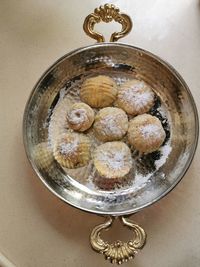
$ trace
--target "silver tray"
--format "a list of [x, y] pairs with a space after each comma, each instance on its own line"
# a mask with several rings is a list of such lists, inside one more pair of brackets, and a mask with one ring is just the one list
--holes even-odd
[[[188, 87], [182, 78], [173, 67], [160, 58], [145, 50], [126, 44], [108, 42], [110, 43], [100, 43], [77, 49], [65, 55], [52, 65], [42, 76], [33, 89], [25, 109], [23, 125], [24, 143], [27, 155], [35, 172], [48, 189], [65, 202], [77, 208], [94, 213], [108, 216], [106, 222], [98, 226], [92, 231], [90, 239], [93, 249], [104, 254], [112, 262], [121, 263], [131, 258], [144, 246], [146, 239], [146, 233], [142, 228], [123, 216], [135, 213], [159, 200], [172, 190], [182, 178], [189, 167], [194, 155], [198, 139], [198, 116], [194, 100]], [[136, 171], [130, 182], [118, 188], [108, 191], [100, 189], [93, 182], [95, 174], [92, 162], [85, 168], [80, 168], [74, 172], [60, 167], [54, 159], [50, 150], [52, 139], [52, 126], [53, 116], [58, 118], [59, 108], [63, 102], [67, 107], [68, 101], [78, 101], [80, 87], [84, 79], [96, 74], [105, 74], [111, 76], [119, 85], [130, 78], [137, 78], [145, 81], [153, 88], [157, 96], [154, 107], [149, 112], [160, 119], [166, 132], [166, 141], [159, 151], [143, 156], [133, 153], [133, 157], [135, 161]], [[119, 8], [107, 4], [97, 9], [85, 19], [84, 28], [86, 33], [100, 42], [104, 40], [101, 34], [94, 32], [94, 25], [102, 20], [108, 22], [114, 20], [122, 24], [122, 32], [113, 34], [110, 40], [115, 41], [128, 33], [131, 29], [132, 23], [128, 16], [119, 12]], [[100, 236], [101, 230], [107, 229], [112, 225], [114, 217], [119, 217], [124, 225], [130, 228], [134, 233], [133, 238], [127, 242], [118, 241], [112, 244], [103, 241]], [[61, 119], [65, 114], [60, 114]]]

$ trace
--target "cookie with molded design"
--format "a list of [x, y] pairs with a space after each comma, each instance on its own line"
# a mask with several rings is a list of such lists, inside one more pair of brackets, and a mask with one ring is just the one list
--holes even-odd
[[47, 142], [42, 142], [38, 144], [34, 147], [34, 148], [33, 152], [34, 160], [37, 166], [43, 170], [48, 171], [49, 171], [52, 166], [54, 159], [52, 151]]
[[107, 76], [103, 75], [99, 75], [99, 76], [89, 78], [84, 81], [81, 88], [80, 93], [80, 97], [82, 101], [86, 103], [90, 106], [95, 108], [99, 108], [106, 107], [110, 105], [116, 100], [117, 94], [117, 86], [114, 80], [111, 78]]
[[89, 162], [91, 154], [90, 155], [91, 145], [90, 139], [86, 136], [82, 134], [76, 133], [67, 132], [59, 137], [56, 142], [53, 152], [55, 158], [59, 164], [63, 167], [69, 168], [71, 169], [80, 167], [85, 166]]

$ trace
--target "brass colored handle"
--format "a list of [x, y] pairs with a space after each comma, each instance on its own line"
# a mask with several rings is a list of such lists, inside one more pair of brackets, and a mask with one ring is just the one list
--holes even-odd
[[121, 24], [123, 29], [119, 32], [114, 32], [111, 36], [109, 41], [114, 42], [128, 34], [131, 31], [132, 27], [132, 22], [129, 16], [120, 12], [119, 8], [118, 8], [111, 4], [105, 4], [105, 5], [95, 9], [94, 12], [87, 16], [84, 22], [83, 27], [85, 33], [98, 42], [104, 42], [105, 40], [104, 36], [100, 33], [94, 31], [94, 25], [102, 21], [107, 23], [113, 21], [113, 20]]
[[111, 263], [123, 264], [121, 263], [126, 262], [134, 257], [137, 252], [144, 247], [146, 240], [146, 234], [143, 228], [126, 218], [122, 216], [123, 217], [119, 217], [123, 225], [127, 227], [131, 230], [132, 230], [134, 235], [132, 239], [127, 242], [117, 241], [116, 240], [113, 244], [109, 244], [108, 242], [102, 240], [100, 236], [102, 230], [104, 230], [109, 229], [112, 225], [114, 218], [115, 217], [108, 217], [108, 219], [103, 223], [95, 227], [92, 232], [90, 236], [90, 242], [93, 249], [97, 252], [104, 254], [105, 258], [109, 260], [110, 260]]

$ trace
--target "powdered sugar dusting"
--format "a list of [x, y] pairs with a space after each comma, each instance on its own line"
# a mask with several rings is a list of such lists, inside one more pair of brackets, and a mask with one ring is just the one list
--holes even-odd
[[54, 148], [56, 144], [56, 140], [69, 129], [66, 118], [66, 116], [70, 107], [73, 103], [69, 99], [65, 97], [64, 99], [60, 99], [58, 103], [54, 109], [51, 117], [48, 129], [48, 135], [49, 143], [52, 148]]
[[143, 92], [145, 93], [138, 94], [136, 95], [135, 100], [135, 105], [139, 107], [142, 107], [146, 105], [150, 102], [153, 101], [154, 96], [153, 96], [152, 92]]
[[81, 109], [82, 108], [78, 109], [73, 109], [68, 112], [67, 117], [68, 121], [72, 124], [81, 124], [88, 119], [87, 116], [86, 110], [85, 109]]
[[59, 148], [60, 148], [61, 155], [62, 154], [66, 155], [70, 155], [72, 154], [77, 150], [78, 146], [78, 139], [75, 139], [70, 142], [63, 142], [61, 143]]
[[60, 100], [64, 99], [64, 97], [66, 93], [66, 88], [64, 87], [62, 88], [61, 88], [59, 92], [60, 98]]
[[140, 127], [140, 131], [143, 137], [146, 139], [154, 137], [157, 138], [157, 137], [161, 137], [162, 131], [161, 133], [161, 129], [158, 125], [152, 124], [147, 124], [149, 125], [142, 126]]
[[113, 177], [113, 173], [114, 171], [114, 176], [123, 176], [127, 174], [131, 168], [132, 164], [132, 160], [130, 151], [129, 149], [124, 143], [120, 142], [111, 142], [109, 143], [105, 143], [100, 146], [97, 150], [95, 154], [95, 162], [100, 163], [101, 163], [101, 172], [109, 172]]
[[125, 162], [125, 158], [126, 156], [124, 152], [125, 151], [113, 151], [115, 152], [109, 151], [104, 151], [98, 158], [98, 160], [100, 160], [104, 162], [109, 168], [116, 171], [117, 170], [122, 169], [120, 168], [124, 167]]
[[138, 90], [138, 87], [131, 87], [133, 88], [129, 88], [124, 91], [120, 93], [121, 98], [125, 101], [131, 105], [132, 105], [139, 108], [144, 106], [148, 104], [153, 101], [154, 97], [153, 91], [152, 93], [151, 91], [141, 92], [142, 91]]
[[161, 155], [162, 155], [159, 160], [157, 160], [155, 161], [155, 165], [157, 170], [161, 167], [163, 166], [167, 159], [172, 149], [172, 148], [170, 144], [166, 144], [166, 145], [160, 148]]
[[103, 127], [103, 129], [102, 129], [104, 134], [106, 135], [113, 134], [116, 136], [120, 136], [124, 134], [125, 132], [123, 128], [118, 126], [118, 121], [123, 119], [124, 118], [120, 115], [117, 116], [109, 115], [107, 116], [103, 119], [102, 118], [101, 123]]
[[135, 191], [139, 190], [144, 187], [152, 175], [152, 173], [146, 174], [148, 175], [143, 175], [139, 173], [136, 172], [134, 182], [132, 186], [132, 189], [136, 190]]

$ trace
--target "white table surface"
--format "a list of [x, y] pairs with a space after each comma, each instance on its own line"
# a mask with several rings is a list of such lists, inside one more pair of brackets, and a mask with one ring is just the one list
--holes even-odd
[[[0, 252], [0, 266], [35, 267], [62, 267], [66, 266], [79, 267], [96, 267], [111, 266], [101, 256], [92, 251], [89, 245], [88, 237], [92, 228], [104, 219], [100, 217], [82, 212], [63, 203], [47, 190], [34, 173], [25, 156], [22, 139], [22, 118], [25, 104], [32, 88], [43, 72], [55, 61], [64, 54], [75, 48], [95, 43], [86, 36], [82, 29], [83, 20], [94, 8], [107, 2], [99, 0], [95, 1], [89, 0], [80, 1], [76, 0], [41, 1], [37, 0], [0, 0], [0, 143]], [[200, 1], [194, 0], [113, 0], [108, 2], [117, 5], [123, 12], [127, 12], [132, 17], [134, 24], [133, 31], [121, 41], [149, 50], [160, 56], [172, 64], [180, 73], [188, 84], [199, 108], [200, 104]], [[197, 148], [197, 153], [189, 170], [179, 185], [166, 197], [158, 203], [131, 217], [143, 226], [148, 234], [148, 241], [146, 246], [133, 262], [128, 263], [123, 266], [146, 267], [200, 267], [200, 257], [200, 152]], [[111, 234], [113, 239], [127, 236], [127, 232], [119, 232], [116, 225]], [[108, 33], [120, 26], [114, 25], [99, 27]]]

